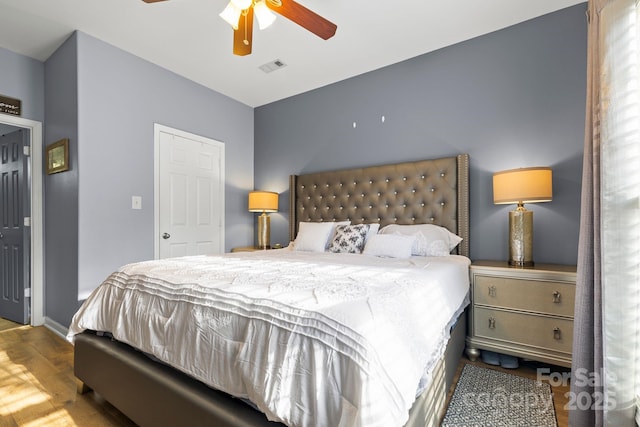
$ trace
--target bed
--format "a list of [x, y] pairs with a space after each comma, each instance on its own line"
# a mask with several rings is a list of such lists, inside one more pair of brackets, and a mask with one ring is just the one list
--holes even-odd
[[[107, 279], [81, 307], [69, 328], [69, 339], [74, 342], [75, 371], [81, 393], [93, 389], [139, 425], [274, 426], [285, 425], [399, 425], [414, 426], [437, 425], [443, 412], [447, 392], [463, 351], [466, 325], [463, 310], [468, 300], [468, 155], [357, 169], [292, 176], [290, 180], [290, 235], [295, 244], [286, 249], [137, 263], [124, 267]], [[450, 256], [393, 259], [352, 254], [321, 253], [316, 256], [300, 250], [304, 224], [333, 223], [349, 219], [352, 225], [376, 223], [383, 226], [431, 224], [442, 227], [461, 238]], [[444, 296], [450, 313], [434, 309], [413, 327], [404, 327], [414, 292], [431, 293], [422, 283], [450, 280], [437, 274], [452, 270], [458, 277], [455, 296]], [[395, 353], [385, 353], [385, 340], [403, 336], [411, 353], [398, 346]], [[421, 371], [417, 378], [394, 375], [393, 371], [410, 366]], [[224, 314], [201, 311], [204, 301], [222, 309]], [[430, 353], [428, 366], [419, 365], [412, 355]], [[240, 342], [226, 329], [242, 332], [252, 338]], [[363, 326], [350, 321], [368, 316], [376, 321]], [[302, 283], [302, 275], [314, 277], [319, 286]], [[207, 365], [203, 365], [192, 353], [207, 353]], [[188, 337], [191, 329], [197, 329], [195, 345]], [[283, 295], [286, 301], [271, 299], [273, 292]], [[439, 329], [437, 340], [426, 329]], [[363, 275], [367, 287], [353, 279]], [[167, 336], [177, 337], [179, 344], [169, 343]], [[245, 313], [241, 318], [229, 317], [229, 313]], [[225, 341], [228, 352], [216, 346]], [[275, 359], [268, 367], [262, 365], [267, 359]], [[390, 299], [400, 293], [406, 300]], [[235, 371], [239, 364], [251, 369]], [[425, 342], [414, 339], [422, 334]], [[202, 285], [214, 281], [216, 286]]]

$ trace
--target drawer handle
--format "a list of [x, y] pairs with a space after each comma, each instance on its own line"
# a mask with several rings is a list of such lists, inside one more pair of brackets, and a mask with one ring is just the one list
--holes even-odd
[[491, 329], [495, 329], [496, 323], [496, 322], [494, 317], [490, 317], [488, 320], [488, 327]]
[[553, 296], [553, 303], [559, 304], [560, 302], [561, 304], [561, 293], [558, 291], [554, 291]]
[[555, 340], [560, 340], [562, 339], [561, 332], [560, 328], [556, 327], [553, 330], [553, 336]]
[[495, 285], [492, 285], [488, 287], [488, 295], [491, 297], [495, 297], [496, 295], [497, 290]]

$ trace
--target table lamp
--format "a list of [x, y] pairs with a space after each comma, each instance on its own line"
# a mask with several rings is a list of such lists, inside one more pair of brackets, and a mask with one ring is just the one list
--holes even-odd
[[278, 208], [278, 193], [265, 191], [250, 191], [248, 198], [248, 210], [251, 212], [262, 212], [258, 217], [258, 248], [263, 249], [270, 249], [270, 219], [266, 212], [277, 212]]
[[493, 190], [494, 204], [517, 204], [517, 208], [509, 212], [509, 265], [524, 267], [535, 265], [532, 258], [533, 236], [533, 212], [525, 209], [524, 203], [548, 202], [552, 200], [552, 172], [550, 167], [531, 167], [527, 168], [512, 169], [494, 173], [493, 178]]

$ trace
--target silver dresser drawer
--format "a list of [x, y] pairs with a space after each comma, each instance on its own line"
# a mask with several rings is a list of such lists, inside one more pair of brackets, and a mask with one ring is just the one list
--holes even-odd
[[514, 344], [520, 344], [567, 353], [572, 353], [573, 324], [572, 320], [498, 310], [476, 307], [474, 314], [474, 320], [475, 336], [479, 337], [505, 341]]
[[561, 282], [534, 280], [477, 275], [474, 281], [474, 303], [480, 305], [486, 305], [569, 317], [573, 317], [575, 297], [575, 285]]

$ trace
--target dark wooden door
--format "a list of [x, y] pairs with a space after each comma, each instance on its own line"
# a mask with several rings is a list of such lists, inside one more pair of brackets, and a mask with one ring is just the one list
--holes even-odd
[[24, 324], [28, 323], [29, 317], [29, 299], [25, 297], [25, 289], [29, 287], [29, 256], [30, 252], [28, 234], [25, 236], [25, 212], [28, 202], [28, 178], [27, 159], [24, 153], [24, 145], [25, 131], [20, 130], [0, 136], [0, 317]]

